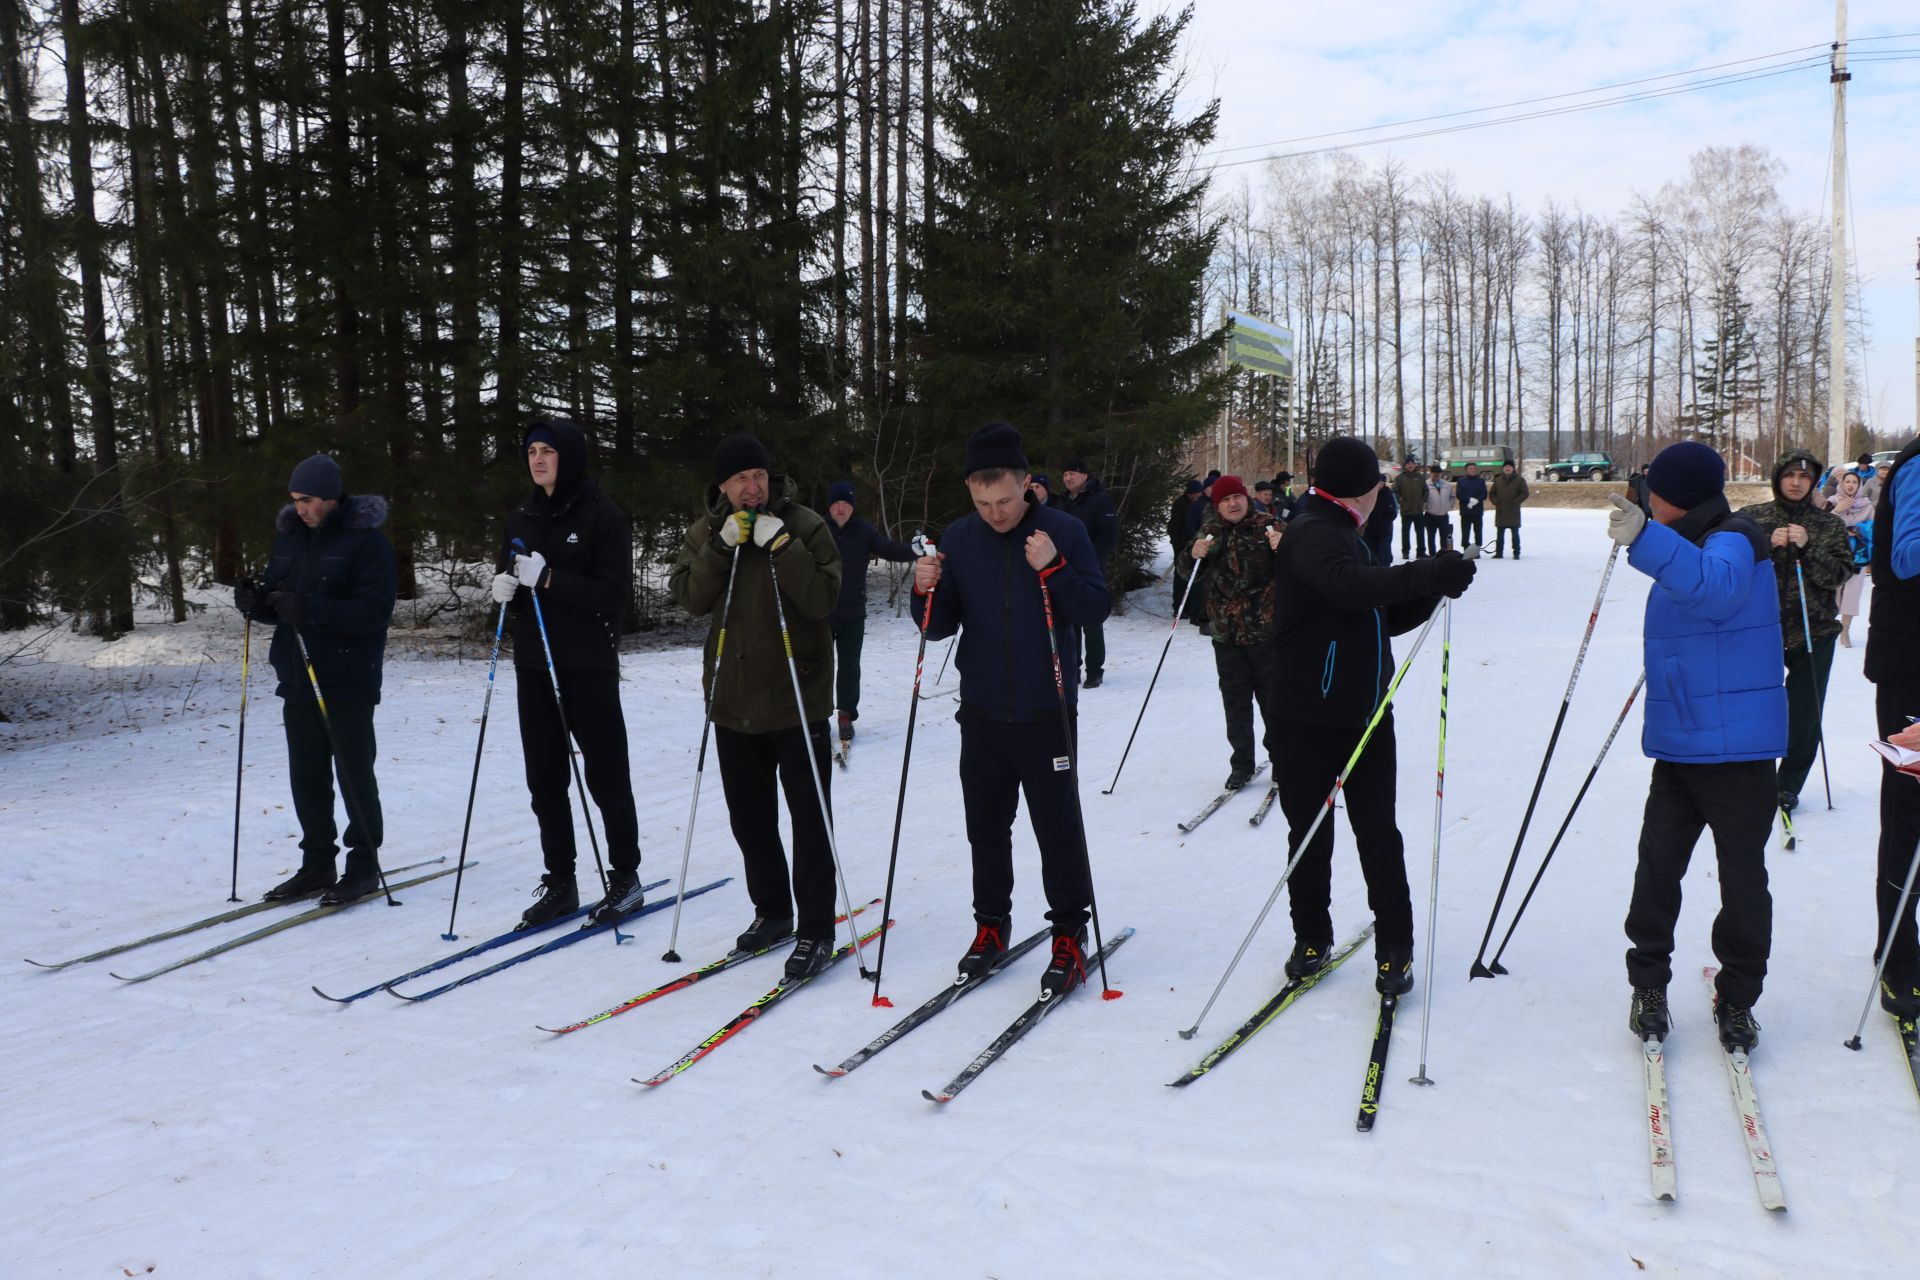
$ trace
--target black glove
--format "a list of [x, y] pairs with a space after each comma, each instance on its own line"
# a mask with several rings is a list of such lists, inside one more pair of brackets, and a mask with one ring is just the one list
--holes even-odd
[[298, 629], [302, 629], [307, 618], [308, 600], [305, 594], [289, 591], [274, 591], [267, 596], [265, 603], [275, 614], [279, 621]]
[[236, 609], [249, 618], [254, 616], [260, 605], [262, 597], [259, 583], [251, 578], [243, 578], [236, 584], [234, 592], [234, 602]]
[[1431, 592], [1456, 599], [1463, 595], [1475, 576], [1476, 564], [1453, 550], [1445, 550], [1425, 561]]

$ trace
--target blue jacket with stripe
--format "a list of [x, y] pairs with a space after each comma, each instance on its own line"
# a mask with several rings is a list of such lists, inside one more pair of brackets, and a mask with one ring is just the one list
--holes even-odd
[[1722, 495], [1691, 510], [1672, 527], [1650, 522], [1631, 546], [1628, 563], [1655, 581], [1646, 605], [1643, 639], [1647, 692], [1642, 751], [1651, 758], [1677, 763], [1701, 764], [1778, 759], [1787, 748], [1787, 703], [1783, 679], [1780, 604], [1766, 535], [1751, 520], [1732, 514]]

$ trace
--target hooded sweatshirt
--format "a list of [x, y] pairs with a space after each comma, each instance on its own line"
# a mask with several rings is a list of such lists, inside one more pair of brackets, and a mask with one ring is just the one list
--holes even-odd
[[[1770, 550], [1778, 591], [1784, 648], [1794, 650], [1806, 648], [1808, 624], [1815, 641], [1839, 635], [1836, 591], [1854, 574], [1853, 557], [1844, 521], [1816, 505], [1815, 488], [1800, 502], [1790, 502], [1782, 495], [1781, 478], [1790, 467], [1803, 463], [1817, 479], [1820, 464], [1810, 452], [1800, 448], [1781, 455], [1772, 471], [1773, 500], [1743, 508], [1740, 513], [1753, 521], [1769, 539], [1775, 530], [1796, 524], [1806, 528], [1808, 540], [1804, 549], [1790, 545]], [[1801, 577], [1804, 581], [1804, 626]]]
[[540, 423], [552, 435], [559, 460], [557, 480], [551, 498], [537, 484], [507, 518], [501, 569], [511, 564], [517, 538], [527, 551], [544, 555], [549, 573], [539, 588], [540, 619], [524, 585], [516, 593], [512, 626], [515, 668], [524, 671], [541, 669], [546, 663], [538, 622], [543, 619], [556, 670], [617, 669], [620, 617], [627, 598], [632, 571], [631, 530], [626, 518], [586, 473], [587, 447], [583, 432], [570, 422]]

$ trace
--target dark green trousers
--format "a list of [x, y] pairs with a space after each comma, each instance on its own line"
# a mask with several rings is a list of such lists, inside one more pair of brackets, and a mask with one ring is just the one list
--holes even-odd
[[1804, 646], [1786, 651], [1785, 660], [1789, 718], [1787, 754], [1780, 763], [1776, 785], [1781, 792], [1797, 796], [1816, 760], [1825, 695], [1836, 642], [1836, 636], [1813, 639], [1811, 656]]
[[832, 627], [832, 633], [836, 656], [836, 710], [852, 719], [857, 719], [861, 671], [861, 654], [864, 641], [865, 618]]

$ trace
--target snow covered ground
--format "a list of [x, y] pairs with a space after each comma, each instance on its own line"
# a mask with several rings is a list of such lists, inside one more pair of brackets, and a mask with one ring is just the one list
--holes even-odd
[[[1110, 626], [1107, 686], [1084, 697], [1084, 796], [1105, 926], [1139, 929], [1111, 967], [1122, 1001], [1077, 997], [944, 1110], [924, 1102], [1034, 995], [1036, 955], [845, 1079], [817, 1076], [945, 982], [971, 933], [950, 698], [922, 703], [886, 979], [899, 1011], [878, 1010], [845, 964], [659, 1091], [629, 1082], [671, 1062], [778, 978], [764, 959], [580, 1033], [552, 1039], [533, 1024], [588, 1015], [722, 952], [750, 914], [717, 780], [709, 771], [691, 878], [736, 880], [686, 906], [679, 968], [661, 963], [670, 912], [647, 917], [628, 946], [597, 938], [416, 1007], [378, 996], [341, 1009], [307, 989], [355, 990], [442, 955], [451, 877], [335, 916], [135, 987], [110, 978], [184, 955], [271, 915], [60, 973], [0, 967], [7, 1068], [0, 1076], [0, 1272], [7, 1276], [558, 1276], [604, 1266], [630, 1276], [1034, 1277], [1155, 1275], [1774, 1276], [1910, 1274], [1919, 1108], [1884, 1014], [1869, 1019], [1864, 1053], [1842, 1049], [1869, 983], [1877, 774], [1860, 648], [1839, 650], [1827, 716], [1835, 811], [1809, 786], [1797, 853], [1771, 852], [1777, 935], [1755, 1072], [1791, 1212], [1759, 1209], [1700, 981], [1717, 891], [1710, 849], [1696, 859], [1680, 933], [1668, 1067], [1681, 1199], [1650, 1200], [1636, 1043], [1627, 1032], [1622, 928], [1646, 775], [1635, 710], [1506, 956], [1510, 978], [1466, 979], [1607, 555], [1600, 513], [1547, 510], [1528, 517], [1526, 559], [1489, 562], [1454, 616], [1451, 721], [1435, 982], [1403, 1002], [1375, 1132], [1353, 1127], [1376, 1003], [1362, 954], [1192, 1089], [1163, 1087], [1277, 986], [1290, 935], [1278, 908], [1195, 1041], [1180, 1041], [1284, 864], [1285, 823], [1250, 829], [1251, 793], [1184, 838], [1174, 828], [1216, 790], [1228, 761], [1208, 642], [1182, 627], [1116, 795], [1102, 796], [1162, 647], [1169, 603], [1157, 588]], [[58, 960], [224, 908], [231, 838], [236, 630], [219, 610], [176, 631], [143, 631], [113, 646], [63, 640], [48, 688], [80, 661], [130, 674], [60, 720], [0, 728], [0, 932], [20, 956]], [[486, 669], [475, 662], [413, 657], [392, 661], [378, 722], [390, 865], [456, 852]], [[697, 653], [688, 647], [628, 655], [623, 687], [649, 880], [677, 872], [700, 720]], [[877, 898], [884, 882], [913, 654], [911, 625], [877, 613], [868, 629], [861, 738], [834, 800], [854, 896]], [[540, 871], [507, 689], [488, 736], [459, 932], [472, 941], [511, 925]], [[1529, 876], [1634, 680], [1645, 580], [1620, 564], [1521, 864]], [[251, 898], [298, 864], [275, 699], [256, 696], [248, 722], [241, 892]], [[1400, 815], [1424, 935], [1439, 654], [1436, 634], [1400, 691]], [[1334, 912], [1343, 935], [1365, 923], [1364, 891], [1342, 826]], [[1043, 924], [1036, 857], [1021, 819], [1015, 929]], [[1432, 994], [1431, 1090], [1412, 1087], [1427, 995]]]

